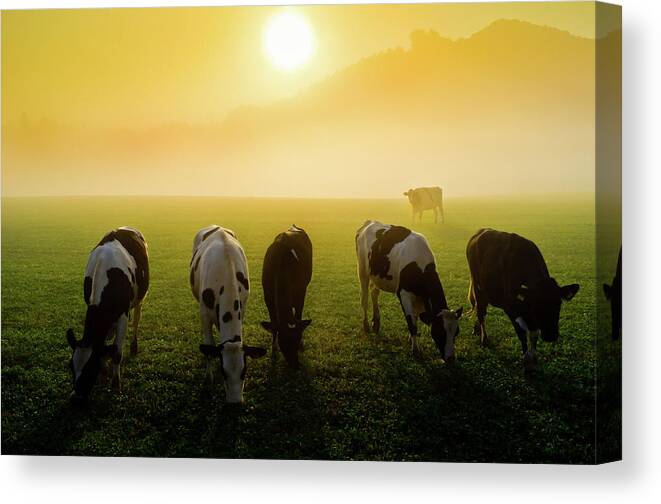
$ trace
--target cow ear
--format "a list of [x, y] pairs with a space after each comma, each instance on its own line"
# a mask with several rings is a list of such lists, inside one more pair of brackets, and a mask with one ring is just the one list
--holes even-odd
[[273, 332], [273, 325], [271, 322], [267, 321], [263, 321], [262, 320], [261, 325], [265, 330], [269, 332]]
[[572, 299], [578, 291], [580, 286], [578, 285], [580, 284], [570, 284], [572, 285], [568, 285], [561, 287], [561, 297], [566, 301], [568, 301]]
[[612, 294], [612, 287], [609, 285], [605, 283], [604, 282], [603, 287], [604, 294], [607, 300], [611, 300]]
[[72, 328], [68, 328], [66, 335], [67, 341], [72, 350], [76, 350], [75, 349], [78, 345], [78, 344], [75, 338], [74, 332]]
[[265, 353], [267, 352], [265, 348], [261, 347], [254, 347], [246, 345], [243, 345], [243, 350], [246, 356], [253, 358], [258, 358], [262, 357], [267, 354]]
[[454, 311], [454, 316], [455, 314], [456, 319], [460, 319], [462, 315], [463, 311], [463, 307], [459, 307], [458, 309]]
[[300, 320], [302, 321], [298, 322], [298, 327], [301, 329], [299, 330], [303, 330], [306, 328], [311, 324], [312, 320], [310, 319], [306, 319], [304, 320]]
[[109, 345], [105, 345], [102, 352], [102, 356], [105, 356], [112, 357], [117, 354], [117, 347], [113, 344]]
[[422, 322], [427, 325], [429, 325], [432, 323], [433, 319], [433, 317], [427, 312], [423, 312], [419, 314], [419, 317]]
[[208, 357], [217, 356], [219, 352], [219, 348], [214, 345], [204, 344], [200, 344], [199, 347], [201, 353]]

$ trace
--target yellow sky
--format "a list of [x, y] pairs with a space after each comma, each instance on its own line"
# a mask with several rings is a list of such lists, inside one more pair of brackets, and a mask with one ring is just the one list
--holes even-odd
[[[609, 33], [619, 25], [620, 8], [601, 7], [597, 17], [594, 2], [255, 7], [2, 11], [2, 196], [90, 194], [161, 194], [324, 197], [399, 197], [408, 187], [441, 185], [448, 195], [505, 194], [594, 190], [595, 117], [595, 51], [598, 44], [612, 65], [613, 85], [599, 87], [606, 96], [618, 96], [620, 32]], [[263, 48], [268, 25], [287, 8], [305, 17], [316, 42], [311, 59], [296, 70], [282, 71]], [[595, 19], [600, 22], [595, 43]]]
[[200, 122], [220, 120], [229, 111], [241, 105], [268, 103], [296, 92], [361, 58], [392, 47], [408, 47], [410, 31], [421, 28], [431, 28], [450, 38], [466, 37], [497, 19], [512, 18], [555, 27], [586, 37], [593, 36], [594, 5], [590, 2], [560, 3], [532, 3], [407, 5], [310, 6], [293, 8], [306, 16], [315, 35], [317, 46], [315, 57], [299, 70], [289, 73], [276, 69], [266, 61], [261, 43], [267, 20], [283, 8], [275, 7], [175, 8], [15, 11], [2, 12], [2, 87], [3, 123], [14, 123], [26, 116], [31, 122], [46, 119], [57, 123], [132, 128], [174, 122]]

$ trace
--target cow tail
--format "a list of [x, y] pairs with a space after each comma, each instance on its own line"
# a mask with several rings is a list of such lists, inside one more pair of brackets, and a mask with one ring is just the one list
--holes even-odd
[[474, 288], [474, 282], [471, 274], [471, 277], [469, 285], [468, 296], [468, 300], [471, 306], [471, 308], [469, 312], [468, 311], [468, 315], [473, 315], [471, 314], [475, 311], [476, 303], [476, 298]]

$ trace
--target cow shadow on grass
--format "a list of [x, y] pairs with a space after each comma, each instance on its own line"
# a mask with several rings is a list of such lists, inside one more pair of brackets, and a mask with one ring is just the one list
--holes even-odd
[[[571, 431], [571, 415], [560, 407], [561, 423], [557, 426], [558, 404], [564, 396], [581, 401], [586, 399], [558, 377], [553, 380], [554, 386], [545, 386], [544, 374], [533, 378], [532, 386], [523, 380], [521, 366], [512, 368], [511, 359], [491, 350], [471, 349], [458, 356], [456, 365], [450, 367], [443, 363], [428, 334], [424, 330], [418, 340], [422, 351], [422, 358], [414, 360], [410, 353], [405, 332], [396, 338], [389, 333], [364, 338], [366, 358], [371, 358], [374, 367], [380, 369], [379, 393], [382, 398], [380, 409], [389, 411], [394, 420], [387, 434], [392, 450], [385, 458], [423, 460], [502, 462], [588, 462], [582, 457], [590, 451], [566, 446], [576, 442], [576, 434]], [[573, 424], [582, 430], [580, 440], [589, 437], [589, 427], [573, 418]]]
[[281, 357], [273, 361], [269, 355], [258, 361], [249, 362], [244, 393], [244, 403], [240, 405], [226, 403], [222, 379], [211, 389], [205, 384], [199, 413], [206, 418], [200, 429], [202, 433], [201, 442], [205, 449], [204, 456], [216, 458], [310, 459], [321, 459], [328, 458], [322, 438], [323, 430], [321, 424], [322, 416], [318, 410], [319, 392], [313, 387], [311, 371], [304, 361], [300, 370], [289, 369]]

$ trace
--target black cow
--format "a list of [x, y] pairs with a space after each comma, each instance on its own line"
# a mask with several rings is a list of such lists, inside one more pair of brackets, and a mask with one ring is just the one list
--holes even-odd
[[260, 324], [273, 335], [273, 356], [280, 349], [290, 367], [299, 368], [298, 350], [303, 348], [303, 330], [310, 324], [312, 320], [302, 320], [302, 315], [307, 287], [311, 279], [312, 271], [312, 245], [306, 231], [293, 225], [290, 229], [276, 236], [273, 243], [269, 246], [264, 259], [262, 274], [262, 282], [265, 302], [269, 311], [270, 321], [264, 321]]
[[611, 307], [612, 329], [612, 340], [616, 340], [621, 337], [622, 329], [622, 287], [621, 258], [622, 252], [620, 248], [615, 276], [611, 285], [603, 284], [603, 288], [606, 298], [610, 301]]
[[[486, 345], [488, 340], [484, 321], [489, 304], [504, 310], [511, 321], [520, 340], [526, 369], [532, 368], [536, 359], [535, 355], [537, 339], [540, 332], [543, 341], [554, 342], [559, 338], [559, 318], [561, 302], [571, 300], [579, 290], [578, 283], [560, 287], [555, 279], [550, 276], [542, 254], [533, 242], [516, 234], [487, 229], [481, 229], [469, 240], [466, 252], [471, 275], [471, 284], [469, 290], [469, 300], [477, 314], [477, 321], [474, 327], [474, 334], [480, 334], [482, 344]], [[528, 352], [528, 340], [532, 351]]]
[[[84, 300], [87, 306], [83, 336], [80, 342], [76, 340], [73, 329], [67, 330], [67, 340], [73, 352], [70, 365], [73, 376], [73, 390], [70, 397], [74, 404], [80, 404], [86, 400], [100, 372], [105, 369], [105, 358], [112, 357], [113, 363], [112, 385], [117, 390], [121, 390], [120, 371], [123, 341], [127, 330], [130, 310], [133, 310], [133, 338], [130, 349], [132, 354], [137, 353], [137, 336], [142, 304], [149, 286], [148, 250], [143, 235], [135, 229], [124, 227], [108, 232], [90, 253], [84, 279]], [[114, 343], [106, 343], [114, 337]]]

